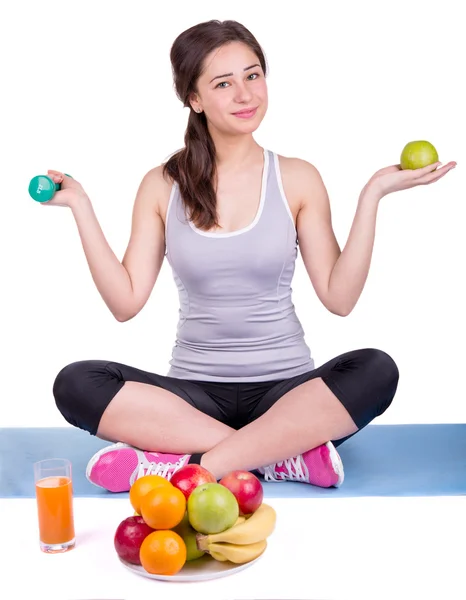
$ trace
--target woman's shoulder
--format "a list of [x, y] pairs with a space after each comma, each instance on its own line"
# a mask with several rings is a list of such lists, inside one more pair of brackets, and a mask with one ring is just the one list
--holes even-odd
[[157, 211], [165, 221], [165, 218], [174, 182], [172, 178], [164, 170], [164, 165], [162, 164], [152, 168], [144, 175], [143, 180], [151, 188], [153, 200]]
[[173, 184], [173, 180], [168, 173], [164, 172], [164, 164], [161, 164], [152, 168], [146, 173], [144, 177], [152, 181], [154, 186], [156, 186], [162, 190], [171, 190]]
[[276, 153], [278, 159], [280, 174], [285, 194], [291, 204], [298, 206], [302, 206], [303, 192], [308, 191], [315, 185], [319, 185], [321, 178], [320, 174], [316, 166], [312, 163], [302, 158], [285, 156]]
[[280, 170], [283, 173], [296, 177], [307, 177], [310, 175], [318, 173], [316, 166], [312, 163], [302, 158], [286, 156], [276, 153], [275, 153], [278, 159]]

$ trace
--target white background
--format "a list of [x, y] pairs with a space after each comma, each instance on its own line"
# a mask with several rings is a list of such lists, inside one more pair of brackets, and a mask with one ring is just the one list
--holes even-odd
[[396, 401], [376, 423], [464, 422], [464, 249], [465, 153], [464, 28], [454, 2], [250, 2], [101, 2], [8, 2], [1, 10], [1, 131], [2, 181], [0, 229], [1, 259], [1, 363], [2, 396], [0, 426], [66, 426], [51, 393], [57, 372], [70, 361], [98, 358], [114, 360], [166, 374], [175, 336], [179, 302], [169, 266], [165, 263], [148, 304], [134, 320], [123, 324], [115, 321], [94, 287], [70, 210], [40, 206], [27, 195], [29, 179], [52, 168], [74, 175], [88, 192], [109, 243], [121, 259], [128, 243], [133, 201], [143, 175], [181, 147], [188, 114], [174, 94], [169, 57], [170, 46], [179, 33], [198, 22], [214, 18], [238, 20], [250, 29], [263, 47], [269, 64], [269, 111], [255, 138], [260, 144], [283, 155], [301, 157], [317, 166], [329, 191], [335, 231], [342, 248], [346, 241], [360, 191], [375, 170], [397, 162], [407, 141], [426, 138], [436, 146], [441, 161], [457, 160], [459, 166], [436, 184], [388, 196], [381, 202], [372, 266], [365, 290], [354, 312], [346, 318], [333, 316], [319, 303], [299, 257], [293, 287], [293, 299], [317, 365], [347, 350], [369, 346], [381, 348], [394, 356], [401, 375]]
[[79, 498], [74, 499], [75, 525], [78, 537], [75, 549], [65, 554], [49, 555], [41, 553], [35, 535], [37, 517], [35, 499], [0, 500], [0, 518], [3, 538], [9, 543], [0, 545], [0, 559], [7, 567], [2, 572], [1, 585], [8, 600], [85, 600], [143, 600], [150, 599], [177, 600], [189, 598], [208, 600], [440, 600], [464, 600], [464, 533], [464, 497], [392, 498], [271, 498], [267, 501], [277, 510], [276, 529], [269, 538], [266, 552], [257, 563], [245, 570], [225, 578], [195, 583], [159, 582], [135, 574], [122, 567], [113, 548], [114, 532], [120, 522], [132, 513], [128, 499]]

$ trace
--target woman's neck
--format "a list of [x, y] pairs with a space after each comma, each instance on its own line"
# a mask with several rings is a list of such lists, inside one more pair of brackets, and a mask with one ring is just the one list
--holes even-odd
[[262, 157], [263, 149], [257, 143], [251, 135], [241, 137], [237, 136], [228, 140], [224, 139], [213, 139], [216, 149], [217, 169], [228, 172], [240, 169], [254, 162]]

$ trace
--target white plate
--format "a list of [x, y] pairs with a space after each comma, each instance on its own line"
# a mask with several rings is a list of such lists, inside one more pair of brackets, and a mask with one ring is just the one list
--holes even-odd
[[143, 567], [131, 564], [121, 559], [119, 559], [123, 565], [131, 571], [137, 574], [148, 578], [167, 581], [181, 582], [190, 581], [200, 581], [214, 579], [228, 576], [243, 570], [251, 566], [260, 559], [262, 555], [250, 562], [243, 564], [235, 564], [227, 561], [223, 562], [214, 559], [207, 555], [193, 561], [188, 561], [177, 574], [172, 576], [152, 574], [145, 571]]

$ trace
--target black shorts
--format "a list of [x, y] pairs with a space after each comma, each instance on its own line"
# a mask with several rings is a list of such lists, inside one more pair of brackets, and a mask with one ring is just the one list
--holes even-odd
[[265, 382], [219, 382], [186, 380], [159, 375], [118, 363], [100, 360], [93, 360], [74, 362], [62, 369], [55, 380], [53, 391], [57, 407], [68, 422], [96, 436], [101, 417], [108, 405], [127, 381], [139, 382], [166, 389], [180, 397], [198, 410], [235, 429], [239, 429], [262, 415], [287, 392], [312, 379], [320, 377], [344, 406], [359, 429], [363, 427], [386, 410], [391, 403], [397, 388], [399, 374], [396, 364], [387, 353], [375, 349], [362, 349], [345, 353], [306, 373], [287, 379], [273, 380]]

